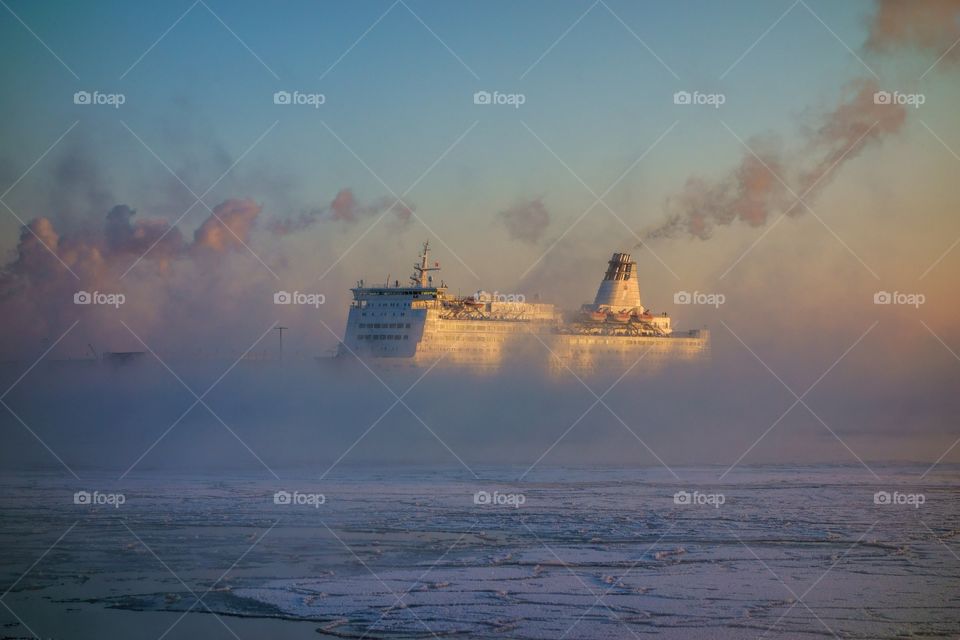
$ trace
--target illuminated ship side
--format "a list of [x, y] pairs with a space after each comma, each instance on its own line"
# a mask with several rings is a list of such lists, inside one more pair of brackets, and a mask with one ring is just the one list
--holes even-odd
[[622, 371], [643, 361], [646, 369], [655, 368], [670, 360], [701, 360], [709, 356], [709, 331], [705, 329], [676, 332], [672, 329], [670, 317], [665, 313], [654, 315], [642, 304], [636, 264], [627, 253], [615, 253], [611, 258], [593, 303], [583, 305], [578, 313], [557, 328], [552, 337], [553, 358], [549, 367], [555, 372], [566, 370], [593, 372], [605, 369]]
[[486, 294], [482, 292], [467, 297], [451, 296], [443, 282], [436, 284], [432, 273], [440, 270], [439, 263], [429, 263], [429, 244], [426, 243], [407, 285], [398, 281], [368, 288], [361, 280], [353, 291], [344, 340], [337, 355], [365, 358], [391, 358], [390, 362], [430, 366], [440, 362], [447, 365], [461, 365], [481, 371], [493, 371], [512, 358], [526, 363], [538, 357], [554, 373], [565, 371], [588, 372], [606, 369], [622, 371], [642, 360], [655, 365], [667, 359], [698, 359], [709, 353], [709, 334], [705, 329], [679, 334], [673, 331], [667, 314], [653, 315], [642, 305], [635, 261], [627, 253], [614, 253], [592, 304], [588, 304], [566, 319], [552, 304], [528, 303], [522, 298]]
[[446, 364], [463, 364], [487, 370], [499, 366], [513, 347], [533, 333], [547, 333], [559, 323], [560, 319], [552, 304], [529, 303], [481, 293], [466, 297], [451, 296], [443, 282], [435, 284], [432, 273], [440, 270], [439, 263], [429, 264], [429, 243], [426, 243], [407, 285], [401, 286], [398, 281], [377, 287], [366, 287], [362, 281], [352, 290], [353, 296], [344, 339], [338, 355], [353, 354], [359, 357], [405, 358], [414, 364], [431, 365], [441, 359]]

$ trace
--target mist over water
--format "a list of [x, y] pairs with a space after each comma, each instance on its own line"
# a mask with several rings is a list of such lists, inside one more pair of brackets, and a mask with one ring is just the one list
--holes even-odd
[[[943, 393], [922, 380], [905, 390], [896, 377], [890, 379], [891, 391], [916, 402], [909, 424], [858, 384], [863, 360], [854, 354], [805, 400], [814, 413], [798, 405], [781, 417], [797, 399], [731, 337], [715, 333], [712, 358], [705, 362], [639, 361], [634, 368], [576, 374], [556, 364], [552, 372], [545, 367], [552, 357], [544, 350], [539, 360], [507, 364], [498, 371], [479, 374], [440, 362], [431, 370], [344, 358], [312, 360], [164, 360], [173, 373], [147, 353], [137, 362], [114, 366], [89, 360], [39, 363], [3, 400], [27, 427], [8, 411], [0, 417], [8, 435], [0, 457], [8, 467], [64, 469], [34, 438], [28, 427], [81, 476], [83, 469], [121, 473], [163, 469], [196, 470], [229, 469], [268, 474], [294, 468], [322, 474], [336, 464], [449, 464], [470, 475], [474, 466], [509, 463], [523, 469], [533, 464], [659, 466], [699, 464], [729, 466], [771, 426], [776, 426], [744, 462], [857, 462], [836, 436], [867, 460], [924, 459], [932, 449], [908, 446], [911, 431], [943, 419], [959, 407], [941, 401], [934, 410], [924, 408], [922, 398]], [[3, 380], [8, 386], [23, 372], [22, 362], [3, 366]], [[802, 375], [811, 382], [818, 376], [816, 363]], [[790, 380], [799, 396], [807, 387]], [[846, 417], [857, 406], [857, 419]]]
[[[523, 3], [0, 3], [0, 638], [954, 638], [960, 634], [960, 0], [816, 0], [731, 3], [525, 0]], [[458, 300], [416, 359], [373, 358], [347, 328], [349, 305], [369, 303], [355, 288], [403, 283], [424, 268]], [[546, 309], [496, 313], [464, 298], [476, 292], [553, 305], [565, 323], [551, 333]], [[609, 256], [629, 252], [600, 286], [637, 276], [609, 315], [583, 313], [597, 293]], [[362, 334], [386, 349], [415, 343], [395, 319], [348, 327], [398, 331]], [[709, 356], [700, 342], [624, 335], [656, 330], [709, 334]], [[541, 333], [515, 341], [522, 319]], [[354, 344], [362, 357], [330, 357]]]

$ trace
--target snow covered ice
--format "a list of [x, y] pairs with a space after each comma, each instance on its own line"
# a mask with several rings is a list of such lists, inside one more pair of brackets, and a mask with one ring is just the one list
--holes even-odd
[[[76, 525], [3, 599], [21, 620], [2, 610], [3, 637], [30, 637], [22, 622], [42, 637], [97, 637], [97, 626], [75, 620], [122, 624], [120, 615], [132, 615], [128, 636], [156, 638], [173, 624], [167, 638], [186, 637], [217, 614], [225, 623], [208, 627], [213, 636], [231, 637], [224, 624], [244, 639], [264, 633], [280, 637], [412, 638], [419, 637], [524, 638], [956, 637], [960, 632], [956, 470], [947, 467], [919, 482], [920, 469], [879, 466], [880, 484], [860, 467], [812, 467], [795, 469], [743, 468], [719, 482], [717, 470], [678, 469], [679, 482], [663, 470], [542, 469], [518, 483], [513, 469], [486, 469], [479, 482], [457, 470], [344, 470], [321, 484], [304, 475], [277, 483], [249, 477], [148, 477], [124, 484], [124, 505], [74, 505], [68, 483], [42, 476], [5, 478], [2, 506], [3, 578], [10, 585], [75, 521]], [[323, 504], [276, 504], [272, 496], [280, 489], [323, 492]], [[878, 503], [874, 494], [885, 489], [924, 495], [923, 505]], [[674, 494], [694, 491], [725, 496], [722, 505], [679, 501]], [[524, 495], [521, 505], [475, 500], [480, 491]]]

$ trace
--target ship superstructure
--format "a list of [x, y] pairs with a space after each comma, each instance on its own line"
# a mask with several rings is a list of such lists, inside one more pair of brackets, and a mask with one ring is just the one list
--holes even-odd
[[551, 304], [526, 301], [522, 295], [505, 296], [481, 291], [469, 296], [452, 296], [443, 280], [436, 284], [433, 275], [441, 270], [438, 262], [430, 263], [429, 242], [425, 244], [407, 284], [385, 282], [382, 286], [366, 286], [362, 280], [354, 287], [344, 340], [337, 355], [367, 358], [392, 358], [392, 362], [431, 366], [437, 362], [464, 365], [481, 370], [494, 370], [512, 357], [525, 361], [539, 354], [553, 371], [574, 367], [588, 371], [625, 362], [628, 367], [643, 354], [653, 363], [665, 357], [696, 358], [709, 352], [709, 334], [705, 329], [677, 334], [672, 330], [669, 315], [653, 315], [642, 305], [635, 261], [626, 252], [613, 254], [593, 302], [570, 314], [563, 314]]
[[671, 320], [665, 312], [655, 317], [642, 305], [636, 264], [628, 253], [615, 253], [608, 263], [608, 267], [599, 287], [593, 304], [582, 305], [580, 318], [562, 329], [566, 331], [592, 333], [602, 332], [614, 335], [642, 335], [666, 337], [672, 335]]

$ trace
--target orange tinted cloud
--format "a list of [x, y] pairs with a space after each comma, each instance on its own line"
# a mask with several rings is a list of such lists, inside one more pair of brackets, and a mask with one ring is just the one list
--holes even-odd
[[899, 47], [911, 47], [925, 50], [936, 59], [943, 55], [945, 60], [956, 62], [960, 59], [960, 46], [954, 46], [960, 38], [960, 0], [924, 0], [916, 1], [894, 0], [877, 0], [877, 10], [870, 24], [870, 32], [866, 45], [869, 50], [886, 51]]
[[193, 247], [200, 249], [207, 249], [220, 252], [240, 247], [249, 242], [249, 234], [257, 216], [263, 208], [250, 198], [245, 199], [229, 199], [216, 206], [211, 214], [194, 233]]

